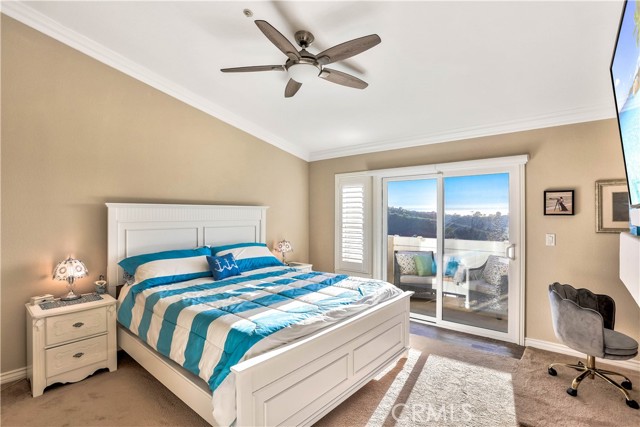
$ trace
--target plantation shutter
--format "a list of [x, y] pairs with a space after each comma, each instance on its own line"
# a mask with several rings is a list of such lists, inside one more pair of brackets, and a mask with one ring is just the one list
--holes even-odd
[[336, 271], [354, 275], [371, 277], [371, 176], [336, 176], [336, 183]]

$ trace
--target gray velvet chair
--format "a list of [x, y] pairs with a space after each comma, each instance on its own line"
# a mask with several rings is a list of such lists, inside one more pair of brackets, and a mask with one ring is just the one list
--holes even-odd
[[[596, 368], [595, 363], [596, 357], [615, 360], [628, 360], [638, 355], [638, 342], [628, 336], [613, 330], [615, 321], [615, 303], [613, 299], [606, 295], [595, 294], [586, 289], [576, 289], [569, 285], [563, 285], [557, 282], [549, 285], [549, 294], [554, 331], [558, 339], [571, 348], [587, 355], [586, 365], [580, 361], [576, 364], [552, 363], [548, 368], [548, 373], [553, 376], [558, 375], [553, 366], [565, 366], [580, 372], [574, 379], [571, 386], [566, 392], [572, 396], [577, 396], [577, 390], [582, 380], [588, 376], [592, 379], [597, 376], [615, 387], [622, 392], [629, 407], [636, 409], [640, 407], [636, 401], [632, 400], [628, 391], [632, 389], [632, 384], [629, 378], [619, 373]], [[621, 376], [624, 380], [620, 385], [607, 375]]]

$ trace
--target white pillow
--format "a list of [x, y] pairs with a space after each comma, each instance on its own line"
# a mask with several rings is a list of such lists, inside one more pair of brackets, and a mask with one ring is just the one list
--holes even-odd
[[396, 253], [396, 259], [399, 266], [401, 275], [417, 275], [417, 268], [414, 259], [415, 255], [409, 254]]

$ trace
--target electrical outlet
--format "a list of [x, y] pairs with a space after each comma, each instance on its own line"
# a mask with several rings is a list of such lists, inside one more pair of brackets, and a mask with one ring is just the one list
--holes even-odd
[[556, 244], [556, 235], [554, 234], [549, 233], [547, 234], [546, 235], [546, 246], [555, 246]]

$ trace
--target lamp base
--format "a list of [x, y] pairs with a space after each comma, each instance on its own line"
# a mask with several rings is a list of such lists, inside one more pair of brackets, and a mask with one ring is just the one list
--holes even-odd
[[60, 300], [65, 301], [70, 301], [75, 300], [81, 298], [81, 295], [76, 294], [72, 291], [69, 292], [69, 293], [64, 296], [60, 298]]

